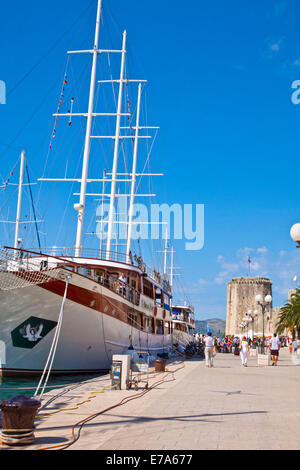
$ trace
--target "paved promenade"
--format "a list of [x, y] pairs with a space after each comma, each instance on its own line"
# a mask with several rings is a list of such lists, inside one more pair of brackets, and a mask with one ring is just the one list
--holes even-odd
[[228, 354], [217, 354], [214, 360], [214, 368], [205, 368], [205, 361], [178, 359], [167, 364], [168, 372], [151, 374], [150, 390], [143, 392], [141, 383], [141, 390], [118, 391], [102, 390], [111, 383], [108, 376], [82, 384], [59, 395], [57, 390], [47, 394], [48, 405], [36, 422], [36, 443], [24, 449], [34, 449], [48, 448], [72, 441], [72, 426], [90, 416], [118, 403], [123, 399], [125, 403], [96, 416], [86, 422], [82, 428], [75, 427], [74, 437], [81, 436], [67, 449], [74, 450], [164, 450], [225, 449], [229, 450], [242, 449], [300, 449], [300, 365], [292, 361], [288, 350], [280, 350], [279, 367], [258, 367], [256, 358], [250, 356], [247, 368], [242, 367], [239, 357]]

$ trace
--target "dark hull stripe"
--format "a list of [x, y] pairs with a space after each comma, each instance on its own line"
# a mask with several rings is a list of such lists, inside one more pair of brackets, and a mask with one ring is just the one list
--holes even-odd
[[[35, 369], [37, 370], [25, 369], [18, 369], [0, 368], [0, 377], [11, 377], [40, 376], [43, 372], [43, 370]], [[66, 375], [95, 374], [100, 374], [107, 373], [110, 369], [74, 369], [70, 370], [51, 370], [51, 376], [55, 375], [56, 376]]]
[[[121, 301], [110, 298], [100, 293], [77, 286], [70, 283], [68, 287], [67, 295], [67, 299], [71, 301], [113, 317], [127, 324], [128, 324], [128, 310], [133, 310]], [[47, 283], [39, 284], [38, 286], [55, 294], [63, 297], [65, 290], [65, 281], [55, 280]]]

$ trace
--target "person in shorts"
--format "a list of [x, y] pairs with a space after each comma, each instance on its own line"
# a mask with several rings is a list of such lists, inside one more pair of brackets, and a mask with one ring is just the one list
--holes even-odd
[[213, 367], [213, 339], [211, 335], [211, 332], [208, 332], [206, 337], [205, 338], [204, 343], [205, 341], [205, 353], [206, 363], [206, 367]]
[[269, 343], [270, 354], [271, 353], [272, 366], [277, 366], [278, 359], [280, 346], [280, 341], [275, 332]]
[[298, 342], [295, 338], [292, 343], [292, 349], [294, 354], [297, 354], [298, 344]]

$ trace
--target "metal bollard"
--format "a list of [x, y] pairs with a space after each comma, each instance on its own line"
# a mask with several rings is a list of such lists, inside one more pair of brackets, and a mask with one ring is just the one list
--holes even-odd
[[155, 372], [165, 372], [165, 370], [166, 360], [162, 359], [156, 359], [154, 362], [155, 368]]
[[14, 446], [26, 445], [34, 443], [35, 439], [33, 431], [35, 418], [37, 410], [41, 405], [41, 402], [33, 398], [21, 395], [19, 395], [10, 399], [2, 401], [0, 404], [0, 408], [2, 411], [2, 432], [0, 432], [0, 439], [3, 444]]

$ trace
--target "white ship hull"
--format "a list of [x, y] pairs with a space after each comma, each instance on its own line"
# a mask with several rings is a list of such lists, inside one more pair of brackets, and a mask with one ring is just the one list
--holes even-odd
[[[65, 303], [61, 330], [52, 370], [53, 374], [82, 373], [94, 373], [110, 369], [113, 354], [127, 354], [131, 336], [133, 348], [139, 351], [147, 351], [151, 354], [155, 355], [162, 352], [167, 352], [172, 343], [172, 336], [147, 333], [127, 323], [120, 318], [132, 304], [128, 302], [119, 300], [117, 295], [85, 278], [73, 274]], [[0, 319], [1, 323], [0, 342], [0, 375], [5, 376], [23, 376], [40, 374], [46, 363], [53, 339], [60, 310], [65, 286], [65, 282], [58, 280], [42, 285], [34, 285], [22, 288], [4, 291], [0, 291]], [[35, 330], [30, 331], [35, 322]], [[42, 328], [40, 335], [37, 328]]]

